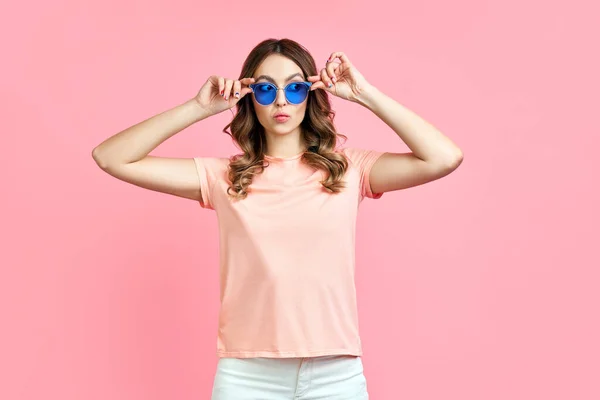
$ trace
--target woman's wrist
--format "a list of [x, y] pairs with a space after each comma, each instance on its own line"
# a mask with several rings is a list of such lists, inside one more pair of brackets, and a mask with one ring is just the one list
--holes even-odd
[[194, 119], [195, 122], [197, 122], [207, 118], [213, 115], [212, 113], [204, 108], [200, 104], [196, 99], [197, 98], [192, 98], [181, 105], [185, 107], [190, 109], [189, 110]]

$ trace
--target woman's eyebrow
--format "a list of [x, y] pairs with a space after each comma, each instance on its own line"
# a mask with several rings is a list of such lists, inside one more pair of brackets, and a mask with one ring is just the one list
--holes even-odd
[[[271, 77], [267, 75], [261, 75], [254, 80], [257, 81], [261, 79], [264, 79], [271, 82], [275, 84], [276, 83], [274, 79]], [[302, 74], [300, 73], [296, 73], [294, 74], [289, 76], [285, 81], [288, 81], [296, 77], [297, 76], [301, 78], [303, 78]]]

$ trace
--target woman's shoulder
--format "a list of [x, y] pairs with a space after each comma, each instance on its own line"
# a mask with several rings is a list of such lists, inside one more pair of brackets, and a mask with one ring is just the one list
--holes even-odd
[[217, 177], [226, 175], [230, 161], [229, 157], [209, 156], [195, 156], [194, 159], [198, 171], [203, 173]]
[[349, 165], [351, 168], [355, 168], [362, 171], [370, 168], [379, 157], [385, 153], [378, 150], [361, 148], [359, 147], [343, 147], [338, 150], [345, 155], [349, 161]]
[[355, 164], [359, 164], [362, 159], [370, 157], [376, 155], [383, 154], [376, 150], [362, 148], [358, 147], [344, 146], [345, 147], [340, 147], [337, 151], [345, 155], [349, 159], [351, 163]]
[[227, 166], [230, 162], [230, 157], [214, 156], [195, 156], [194, 159], [210, 165], [213, 166], [218, 167]]

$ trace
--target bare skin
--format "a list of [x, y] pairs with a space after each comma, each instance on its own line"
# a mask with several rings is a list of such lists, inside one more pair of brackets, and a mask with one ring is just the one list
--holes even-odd
[[[255, 77], [250, 77], [238, 80], [212, 75], [205, 83], [194, 98], [132, 126], [108, 138], [93, 149], [92, 156], [100, 168], [115, 178], [143, 188], [198, 201], [201, 197], [197, 173], [193, 158], [177, 158], [152, 156], [148, 155], [162, 143], [191, 125], [211, 116], [232, 108], [246, 95], [251, 93], [250, 84], [255, 82]], [[260, 105], [253, 99], [258, 119], [265, 129], [267, 140], [267, 154], [275, 156], [286, 156], [298, 154], [303, 150], [301, 143], [300, 130], [299, 126], [304, 117], [307, 102], [297, 105], [288, 103], [283, 92], [279, 90], [275, 102], [267, 106]], [[270, 55], [257, 69], [255, 76], [267, 75], [272, 78], [280, 88], [291, 81], [303, 81], [304, 77], [300, 68], [288, 58], [277, 55]], [[272, 117], [278, 112], [284, 112], [290, 116], [289, 120], [283, 123], [278, 122]], [[302, 74], [286, 81], [287, 77], [297, 73]], [[267, 80], [263, 78], [256, 82]]]

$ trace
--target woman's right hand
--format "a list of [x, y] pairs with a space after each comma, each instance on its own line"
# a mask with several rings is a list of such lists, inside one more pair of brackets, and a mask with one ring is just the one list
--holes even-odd
[[199, 105], [211, 115], [217, 114], [225, 110], [232, 108], [247, 94], [252, 92], [248, 85], [254, 82], [254, 78], [244, 78], [240, 80], [229, 79], [215, 75], [211, 75], [194, 98]]

